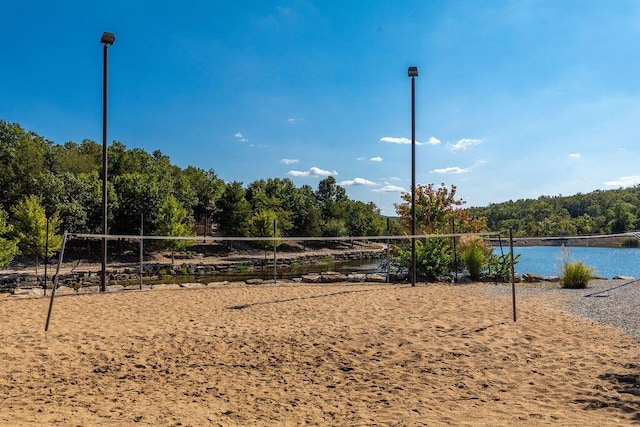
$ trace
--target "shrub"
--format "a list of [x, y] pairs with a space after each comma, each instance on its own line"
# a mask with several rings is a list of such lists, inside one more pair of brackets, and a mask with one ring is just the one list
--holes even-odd
[[[506, 282], [510, 282], [511, 278], [511, 258], [510, 253], [503, 254], [497, 255], [492, 252], [489, 257], [487, 261], [488, 268], [490, 272], [493, 272], [496, 281]], [[518, 261], [521, 254], [515, 254], [513, 262], [514, 268]]]
[[560, 275], [562, 288], [579, 289], [587, 288], [588, 281], [594, 278], [594, 269], [591, 267], [586, 265], [581, 261], [573, 262], [570, 260], [571, 256], [570, 251], [563, 246], [562, 247], [562, 263]]
[[[453, 268], [453, 258], [452, 251], [447, 239], [437, 238], [432, 238], [428, 239], [416, 239], [416, 278], [431, 282], [436, 281], [441, 277], [450, 275]], [[394, 246], [393, 251], [392, 262], [401, 269], [411, 274], [411, 270], [412, 258], [410, 242], [410, 244]]]
[[461, 258], [464, 264], [464, 267], [467, 269], [472, 280], [476, 281], [480, 280], [483, 271], [486, 268], [489, 255], [492, 253], [492, 248], [488, 243], [478, 236], [462, 236], [459, 243]]
[[243, 264], [239, 264], [235, 266], [234, 265], [235, 272], [239, 274], [245, 274], [249, 272], [250, 271], [250, 267], [247, 265]]

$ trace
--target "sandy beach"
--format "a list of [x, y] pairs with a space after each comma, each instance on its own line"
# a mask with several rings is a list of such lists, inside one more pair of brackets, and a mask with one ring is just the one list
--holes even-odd
[[344, 284], [332, 285], [276, 284], [253, 286], [242, 284], [213, 285], [195, 289], [168, 289], [56, 297], [49, 332], [43, 332], [50, 298], [23, 298], [0, 294], [0, 425], [179, 425], [184, 426], [223, 425], [362, 425], [611, 426], [640, 425], [640, 342], [620, 330], [569, 313], [555, 294], [523, 293], [518, 297], [518, 320], [514, 323], [509, 292], [495, 292], [494, 284], [430, 285]]

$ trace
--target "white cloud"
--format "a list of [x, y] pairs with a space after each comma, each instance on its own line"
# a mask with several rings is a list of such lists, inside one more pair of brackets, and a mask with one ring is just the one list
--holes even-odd
[[288, 175], [299, 177], [309, 176], [311, 174], [307, 171], [302, 171], [290, 170], [288, 173]]
[[280, 160], [280, 162], [287, 165], [294, 164], [299, 162], [299, 159], [290, 159], [284, 158]]
[[369, 180], [362, 178], [357, 177], [353, 179], [355, 180], [350, 180], [342, 181], [339, 185], [345, 186], [360, 185], [376, 185], [375, 183]]
[[628, 187], [640, 184], [640, 175], [631, 176], [621, 177], [616, 180], [603, 182], [603, 184], [607, 186], [619, 188], [622, 187]]
[[293, 123], [297, 120], [294, 118], [289, 118], [286, 120], [290, 123]]
[[323, 176], [338, 175], [337, 171], [332, 171], [324, 170], [316, 167], [312, 167], [307, 171], [302, 171], [292, 170], [288, 172], [289, 175], [298, 177], [315, 176]]
[[384, 137], [379, 140], [382, 142], [388, 143], [405, 144], [410, 144], [412, 140], [402, 137], [401, 138], [395, 137]]
[[448, 143], [447, 145], [450, 150], [453, 151], [465, 150], [476, 145], [480, 144], [482, 141], [481, 139], [477, 139], [463, 138], [458, 141], [454, 144]]
[[571, 153], [570, 152], [569, 157], [574, 158], [580, 158], [582, 157], [580, 153]]
[[383, 187], [380, 187], [382, 188], [372, 190], [372, 191], [377, 192], [406, 192], [408, 191], [403, 188], [398, 186], [392, 185], [387, 185]]
[[451, 167], [434, 169], [430, 171], [431, 173], [444, 174], [456, 174], [467, 173], [471, 171], [471, 169], [469, 168], [462, 168], [455, 166], [457, 167]]
[[[403, 137], [384, 137], [379, 140], [384, 143], [407, 144], [411, 144], [412, 141], [410, 139]], [[434, 137], [430, 137], [428, 141], [422, 142], [416, 141], [416, 145], [435, 145], [440, 144], [440, 140]]]
[[234, 136], [239, 142], [246, 142], [249, 140], [246, 138], [244, 138], [243, 134], [241, 132], [237, 132]]
[[375, 156], [377, 157], [373, 157], [369, 159], [370, 161], [375, 162], [382, 162], [383, 160], [383, 158], [379, 156]]
[[321, 176], [338, 175], [337, 171], [333, 171], [323, 170], [319, 168], [315, 167], [311, 167], [309, 171], [310, 171], [311, 175], [317, 176]]

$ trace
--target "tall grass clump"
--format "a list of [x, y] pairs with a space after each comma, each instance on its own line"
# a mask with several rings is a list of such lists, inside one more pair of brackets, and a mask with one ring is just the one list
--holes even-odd
[[563, 288], [576, 289], [582, 289], [586, 288], [589, 281], [595, 277], [593, 267], [587, 266], [581, 261], [577, 261], [575, 262], [571, 261], [571, 255], [569, 250], [563, 245], [562, 248], [562, 264], [560, 270], [560, 282]]
[[460, 238], [459, 246], [459, 250], [464, 267], [468, 270], [471, 279], [477, 282], [481, 278], [483, 271], [486, 269], [488, 261], [492, 252], [492, 248], [490, 244], [483, 239], [477, 236], [464, 236]]

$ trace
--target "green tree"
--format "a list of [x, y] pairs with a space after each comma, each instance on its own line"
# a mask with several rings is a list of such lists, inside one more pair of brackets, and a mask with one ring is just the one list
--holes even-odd
[[148, 175], [137, 173], [127, 173], [114, 177], [113, 184], [118, 201], [116, 208], [112, 206], [110, 210], [118, 221], [109, 220], [110, 232], [114, 234], [136, 234], [140, 228], [141, 215], [144, 220], [144, 231], [150, 234], [155, 234], [158, 227], [158, 215], [163, 199], [163, 191], [157, 181]]
[[576, 227], [576, 232], [578, 235], [593, 234], [595, 228], [595, 222], [593, 218], [587, 213], [575, 218], [574, 223]]
[[76, 175], [81, 174], [89, 174], [93, 172], [101, 171], [102, 167], [102, 145], [90, 140], [86, 139], [79, 145], [74, 142], [70, 141], [61, 146], [57, 145], [53, 148], [56, 153], [57, 165], [57, 172], [61, 173], [66, 172]]
[[348, 200], [345, 189], [338, 184], [333, 176], [329, 176], [319, 182], [316, 197], [321, 216], [323, 223], [323, 235], [330, 235], [334, 232], [326, 229], [327, 224], [333, 219], [346, 222], [346, 206], [345, 204]]
[[217, 176], [213, 169], [206, 171], [202, 169], [190, 166], [182, 172], [184, 177], [187, 179], [195, 193], [197, 201], [193, 209], [194, 216], [196, 220], [208, 219], [214, 215], [217, 201], [223, 193], [225, 185], [224, 181]]
[[245, 197], [245, 192], [241, 182], [234, 181], [230, 183], [225, 183], [225, 188], [218, 202], [218, 209], [214, 216], [215, 219], [218, 223], [220, 233], [225, 236], [231, 236], [248, 237], [250, 233], [251, 206]]
[[36, 190], [35, 186], [37, 177], [47, 169], [45, 161], [46, 156], [51, 150], [52, 143], [32, 132], [26, 132], [17, 124], [12, 124], [0, 119], [0, 165], [2, 173], [0, 173], [0, 200], [6, 210], [15, 205], [26, 195], [34, 194]]
[[283, 233], [287, 234], [296, 228], [295, 221], [303, 207], [300, 205], [304, 198], [301, 192], [290, 179], [270, 178], [269, 179], [256, 181], [250, 185], [247, 191], [247, 199], [252, 205], [254, 212], [264, 209], [268, 209], [273, 211], [277, 214]]
[[[50, 256], [59, 251], [62, 241], [62, 237], [59, 233], [59, 229], [61, 222], [56, 212], [49, 219], [48, 249], [47, 246], [47, 219], [45, 214], [45, 210], [37, 196], [31, 195], [19, 202], [12, 211], [14, 231], [18, 241], [18, 247], [23, 255], [28, 255], [35, 256], [36, 260], [36, 274], [37, 274], [40, 256]], [[45, 252], [45, 247], [49, 250]]]
[[[160, 236], [185, 237], [194, 236], [193, 229], [193, 222], [189, 216], [187, 211], [173, 195], [168, 195], [163, 201], [159, 210], [157, 218], [157, 225], [156, 234]], [[172, 254], [172, 266], [174, 262], [174, 253], [186, 250], [191, 241], [187, 240], [166, 240], [162, 242], [162, 247], [171, 250]]]
[[608, 225], [611, 233], [622, 233], [633, 229], [638, 221], [636, 214], [634, 212], [636, 208], [632, 204], [618, 200], [608, 211], [606, 216], [609, 218]]
[[313, 189], [308, 185], [304, 185], [297, 190], [291, 199], [292, 224], [293, 226], [291, 232], [293, 236], [300, 236], [317, 237], [322, 235], [322, 222], [320, 212], [317, 205], [315, 195]]
[[3, 268], [10, 264], [13, 259], [18, 252], [17, 244], [15, 240], [10, 238], [13, 228], [8, 222], [8, 216], [7, 212], [0, 208], [0, 268]]
[[[63, 222], [63, 229], [74, 233], [102, 233], [102, 183], [97, 172], [76, 174], [65, 172], [59, 178], [64, 184], [58, 207], [60, 218]], [[117, 208], [117, 201], [113, 199], [115, 191], [112, 185], [108, 182], [109, 208], [109, 221], [113, 220], [113, 215]]]
[[171, 192], [174, 196], [187, 211], [190, 217], [193, 217], [194, 213], [194, 208], [199, 202], [198, 196], [187, 177], [183, 175], [181, 171], [177, 170], [174, 176], [169, 179], [160, 182], [161, 188], [171, 188]]
[[[400, 217], [390, 217], [388, 218], [389, 230], [389, 235], [398, 236], [405, 234], [407, 230], [406, 229], [403, 224]], [[386, 230], [386, 226], [385, 224], [385, 228]]]
[[60, 176], [50, 171], [45, 171], [35, 178], [35, 193], [39, 198], [45, 211], [46, 217], [51, 217], [54, 212], [58, 211], [62, 203], [64, 192], [64, 182]]
[[360, 201], [349, 201], [346, 205], [346, 225], [349, 236], [376, 236], [384, 233], [386, 226], [386, 220], [380, 215], [379, 210], [373, 203], [366, 204]]
[[[251, 233], [253, 237], [263, 237], [278, 238], [282, 237], [282, 231], [278, 223], [278, 217], [275, 211], [268, 210], [264, 210], [253, 215], [251, 219]], [[269, 241], [258, 241], [256, 245], [266, 250], [273, 247], [273, 242]], [[276, 240], [276, 245], [280, 244], [280, 240]], [[274, 228], [274, 223], [275, 225], [275, 231]]]
[[339, 237], [348, 236], [348, 229], [343, 219], [332, 218], [324, 223], [323, 228], [323, 236], [328, 237]]

